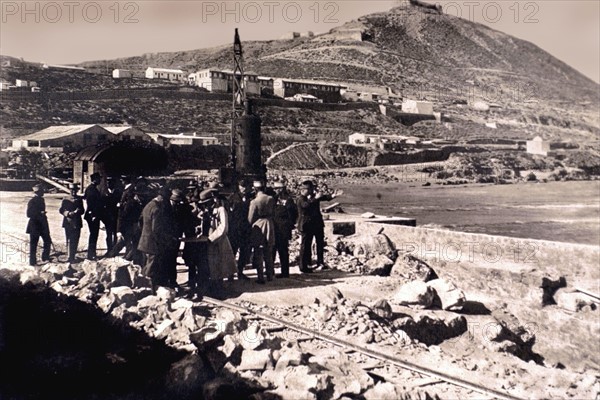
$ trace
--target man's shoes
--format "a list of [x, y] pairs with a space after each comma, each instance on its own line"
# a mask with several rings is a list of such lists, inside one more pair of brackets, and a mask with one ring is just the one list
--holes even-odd
[[313, 270], [306, 268], [305, 269], [301, 269], [299, 270], [303, 273], [313, 273]]
[[318, 263], [316, 269], [322, 270], [320, 271], [325, 270], [330, 269], [330, 268], [327, 264], [323, 263]]
[[278, 274], [277, 273], [276, 278], [289, 278], [289, 274], [280, 273], [282, 274]]

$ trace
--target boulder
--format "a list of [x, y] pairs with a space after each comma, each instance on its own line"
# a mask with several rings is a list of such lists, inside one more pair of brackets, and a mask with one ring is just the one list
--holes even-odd
[[394, 296], [393, 300], [396, 304], [418, 308], [429, 308], [433, 303], [435, 293], [432, 288], [422, 281], [413, 281], [402, 285]]
[[388, 319], [392, 318], [393, 314], [393, 313], [392, 309], [390, 305], [386, 300], [382, 299], [376, 301], [371, 308], [374, 313], [379, 317], [381, 318]]
[[428, 286], [435, 290], [436, 295], [434, 299], [434, 304], [445, 310], [460, 310], [465, 302], [466, 300], [464, 293], [452, 283], [443, 279], [435, 279], [427, 282]]
[[260, 347], [264, 342], [267, 336], [266, 332], [261, 328], [259, 324], [256, 323], [249, 325], [247, 329], [239, 333], [239, 341], [243, 348], [249, 350], [254, 350]]
[[43, 285], [45, 282], [35, 270], [25, 270], [20, 273], [19, 279], [22, 286], [23, 285], [30, 284], [35, 286], [39, 285]]
[[202, 398], [202, 388], [205, 383], [213, 377], [212, 371], [206, 366], [198, 355], [194, 354], [189, 354], [177, 362], [172, 364], [170, 369], [166, 377], [165, 384], [167, 392], [171, 394], [170, 398]]
[[420, 315], [414, 318], [405, 317], [395, 320], [393, 324], [394, 328], [405, 332], [411, 339], [416, 340], [427, 345], [437, 345], [448, 339], [462, 335], [467, 329], [467, 322], [464, 316], [456, 316], [444, 318], [433, 317], [426, 315]]
[[129, 265], [116, 265], [110, 268], [111, 273], [110, 278], [111, 280], [107, 287], [113, 287], [122, 286], [133, 287], [133, 283], [131, 279], [130, 273], [128, 269]]
[[131, 288], [124, 286], [117, 287], [112, 287], [109, 292], [114, 296], [116, 305], [124, 304], [129, 307], [137, 303], [137, 298], [135, 294]]
[[438, 277], [434, 270], [425, 262], [409, 254], [406, 254], [397, 258], [395, 263], [392, 268], [390, 276], [400, 278], [406, 281], [421, 281], [426, 282], [438, 278]]
[[182, 298], [181, 298], [170, 304], [171, 309], [175, 310], [178, 309], [188, 309], [192, 308], [194, 304], [192, 301]]
[[164, 300], [163, 300], [157, 296], [153, 295], [148, 296], [144, 297], [138, 301], [138, 308], [154, 308], [160, 304], [164, 304]]
[[340, 300], [344, 298], [343, 294], [335, 287], [328, 287], [318, 292], [315, 298], [315, 304], [330, 304], [339, 302]]
[[49, 263], [45, 265], [44, 265], [41, 270], [43, 272], [52, 273], [55, 277], [57, 280], [62, 278], [62, 276], [67, 275], [68, 271], [72, 268], [68, 265], [70, 264], [54, 263]]
[[159, 286], [156, 290], [156, 296], [165, 301], [172, 301], [175, 297], [176, 293], [174, 289], [161, 286]]
[[395, 385], [389, 382], [379, 382], [372, 388], [366, 391], [363, 396], [365, 400], [397, 400], [402, 398], [401, 393], [397, 391]]
[[381, 254], [377, 254], [372, 258], [368, 259], [363, 265], [361, 269], [362, 274], [366, 275], [389, 276], [393, 266], [395, 262], [386, 256]]
[[241, 358], [241, 362], [237, 369], [242, 371], [251, 370], [257, 370], [262, 371], [272, 366], [273, 361], [272, 358], [272, 350], [270, 349], [258, 350], [260, 351], [245, 349], [242, 353]]
[[210, 348], [217, 345], [220, 342], [224, 335], [222, 331], [217, 328], [213, 325], [209, 325], [203, 327], [196, 331], [190, 334], [190, 340], [200, 351], [204, 351], [206, 348]]
[[169, 333], [171, 330], [171, 326], [175, 325], [174, 324], [174, 321], [167, 319], [161, 322], [156, 328], [154, 332], [154, 336], [158, 339], [162, 339], [166, 337]]
[[110, 293], [105, 293], [97, 302], [97, 306], [105, 313], [109, 313], [113, 307], [114, 302], [115, 304], [115, 299], [114, 294]]
[[292, 397], [290, 398], [303, 398], [308, 394], [318, 395], [328, 390], [331, 383], [331, 377], [325, 374], [315, 373], [308, 366], [302, 365], [295, 367], [288, 367], [284, 373], [283, 384], [285, 390], [294, 393], [300, 394], [300, 396]]
[[244, 322], [239, 314], [229, 309], [222, 308], [217, 311], [214, 322], [213, 323], [219, 330], [225, 334], [234, 334], [243, 329]]
[[285, 346], [283, 346], [279, 352], [279, 357], [277, 361], [275, 371], [283, 371], [289, 366], [297, 366], [301, 364], [304, 356], [297, 343], [289, 343]]
[[396, 258], [396, 250], [394, 245], [391, 241], [385, 234], [368, 235], [355, 235], [345, 238], [346, 248], [356, 257], [372, 258], [376, 255], [383, 255], [393, 260]]

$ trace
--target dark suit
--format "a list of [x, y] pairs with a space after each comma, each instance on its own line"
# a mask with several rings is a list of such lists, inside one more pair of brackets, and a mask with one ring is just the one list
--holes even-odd
[[84, 218], [88, 225], [90, 233], [88, 243], [87, 258], [91, 260], [96, 260], [96, 255], [97, 241], [99, 233], [100, 223], [103, 210], [103, 203], [102, 196], [96, 185], [93, 183], [86, 188], [84, 196], [87, 203], [87, 209]]
[[257, 272], [259, 281], [263, 281], [263, 260], [266, 268], [267, 279], [271, 279], [274, 274], [273, 255], [272, 255], [275, 242], [275, 230], [273, 218], [275, 202], [274, 198], [261, 192], [259, 192], [254, 200], [251, 201], [249, 209], [248, 221], [252, 225], [252, 229], [250, 239], [253, 251], [252, 263]]
[[279, 254], [282, 275], [285, 276], [289, 275], [289, 242], [292, 236], [292, 231], [298, 214], [296, 205], [292, 199], [286, 195], [281, 198], [277, 198], [274, 211], [275, 241], [275, 250], [273, 253], [273, 258], [277, 254]]
[[41, 196], [36, 195], [29, 200], [26, 213], [29, 220], [25, 231], [30, 235], [30, 243], [29, 262], [31, 266], [36, 265], [37, 261], [37, 247], [40, 236], [43, 240], [44, 244], [43, 243], [42, 260], [44, 261], [49, 260], [50, 249], [52, 241], [50, 237], [48, 221], [46, 216], [45, 205], [45, 199]]
[[178, 242], [175, 236], [175, 223], [173, 211], [169, 201], [161, 199], [163, 197], [156, 197], [145, 206], [142, 215], [142, 231], [138, 246], [138, 250], [146, 254], [146, 262], [142, 272], [152, 279], [154, 285], [169, 286], [173, 286], [172, 263], [170, 259], [174, 249], [177, 248]]
[[78, 197], [69, 196], [68, 198], [63, 199], [60, 207], [59, 212], [63, 217], [63, 221], [62, 226], [65, 230], [68, 250], [68, 256], [69, 262], [75, 262], [75, 258], [76, 254], [82, 226], [82, 219], [81, 217], [84, 213], [84, 209], [83, 200]]
[[138, 253], [137, 246], [141, 232], [141, 227], [139, 222], [142, 211], [145, 205], [140, 196], [136, 196], [134, 185], [129, 185], [123, 192], [120, 201], [117, 222], [117, 232], [120, 232], [125, 240], [126, 254], [125, 258], [133, 261], [139, 264], [139, 256], [134, 256]]
[[237, 263], [238, 274], [243, 274], [244, 268], [250, 259], [251, 251], [249, 240], [251, 230], [251, 226], [248, 221], [249, 206], [251, 199], [251, 193], [244, 194], [237, 192], [231, 195], [228, 199], [229, 209], [229, 223], [228, 236], [234, 256], [239, 248], [239, 255]]
[[118, 206], [122, 196], [122, 191], [118, 188], [107, 188], [102, 198], [103, 200], [103, 204], [102, 221], [106, 229], [106, 236], [107, 250], [110, 251], [116, 243], [117, 232]]
[[315, 200], [314, 195], [309, 198], [305, 196], [298, 197], [297, 201], [298, 215], [297, 228], [301, 235], [300, 258], [300, 271], [306, 271], [311, 261], [311, 247], [313, 238], [315, 238], [317, 250], [317, 264], [324, 264], [324, 223], [320, 208], [320, 201], [332, 201], [332, 197], [328, 195], [323, 196]]

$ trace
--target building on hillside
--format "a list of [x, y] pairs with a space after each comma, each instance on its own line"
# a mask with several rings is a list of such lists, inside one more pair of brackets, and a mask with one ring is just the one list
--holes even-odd
[[115, 135], [106, 129], [96, 124], [91, 124], [87, 125], [70, 125], [52, 126], [34, 133], [16, 138], [12, 140], [12, 146], [8, 149], [13, 150], [25, 149], [32, 151], [56, 151], [58, 152], [75, 150], [80, 148], [105, 142], [115, 140]]
[[138, 128], [133, 127], [128, 125], [124, 125], [112, 126], [103, 125], [103, 127], [114, 135], [116, 140], [128, 140], [138, 142], [151, 142], [154, 140], [150, 136]]
[[28, 81], [19, 79], [16, 79], [15, 82], [15, 86], [18, 87], [28, 87], [29, 85]]
[[349, 144], [356, 145], [363, 145], [378, 146], [380, 147], [384, 145], [393, 143], [398, 144], [402, 144], [410, 146], [418, 146], [420, 143], [420, 139], [416, 137], [412, 137], [397, 135], [384, 135], [370, 134], [354, 133], [349, 136]]
[[328, 103], [337, 103], [342, 100], [341, 91], [347, 89], [347, 87], [341, 85], [317, 81], [281, 78], [273, 78], [274, 95], [283, 98], [293, 97], [297, 94], [308, 94], [316, 97]]
[[172, 134], [152, 133], [147, 134], [154, 140], [154, 142], [164, 147], [167, 147], [171, 145], [186, 146], [203, 146], [218, 145], [219, 141], [216, 137], [212, 136], [199, 136], [195, 133], [191, 134]]
[[304, 102], [317, 103], [323, 103], [323, 100], [316, 97], [312, 95], [306, 94], [297, 94], [293, 96], [285, 98], [285, 100], [292, 101]]
[[[188, 75], [188, 83], [193, 86], [197, 86], [205, 89], [211, 92], [218, 93], [232, 93], [234, 85], [233, 78], [233, 70], [222, 70], [211, 68], [192, 73]], [[244, 72], [244, 82], [246, 94], [259, 96], [261, 94], [259, 81], [257, 74], [250, 72]]]
[[258, 76], [259, 91], [261, 96], [273, 96], [274, 94], [273, 78], [261, 76]]
[[409, 113], [431, 115], [433, 115], [433, 103], [428, 101], [424, 101], [412, 100], [407, 99], [402, 101], [402, 112]]
[[536, 136], [535, 138], [526, 142], [526, 148], [527, 153], [546, 156], [550, 150], [550, 144], [548, 141], [544, 141], [540, 136]]
[[145, 77], [149, 79], [162, 79], [172, 81], [185, 81], [186, 79], [185, 74], [182, 70], [178, 69], [170, 69], [160, 68], [148, 67], [145, 73]]
[[10, 82], [2, 80], [1, 82], [0, 80], [0, 91], [4, 91], [9, 90], [10, 86], [11, 86]]
[[114, 69], [112, 72], [112, 77], [115, 78], [130, 78], [134, 77], [134, 73], [132, 70], [122, 69]]

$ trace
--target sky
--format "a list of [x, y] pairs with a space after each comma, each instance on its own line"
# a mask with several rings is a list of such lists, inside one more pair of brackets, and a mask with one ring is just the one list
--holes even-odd
[[[311, 0], [283, 1], [272, 0], [246, 1], [79, 1], [72, 0], [28, 2], [0, 0], [0, 54], [21, 57], [26, 60], [60, 64], [134, 56], [146, 53], [187, 50], [232, 44], [234, 26], [238, 27], [242, 40], [263, 40], [276, 39], [291, 31], [310, 31], [320, 33], [366, 14], [387, 10], [400, 4], [400, 0], [345, 0], [341, 1]], [[600, 0], [486, 1], [468, 0], [460, 1], [438, 0], [446, 13], [474, 21], [533, 43], [576, 69], [596, 82], [600, 82]]]

